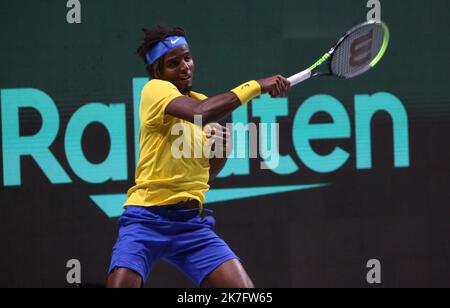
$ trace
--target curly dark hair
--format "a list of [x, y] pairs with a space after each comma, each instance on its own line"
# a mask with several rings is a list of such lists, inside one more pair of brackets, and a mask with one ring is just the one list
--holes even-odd
[[158, 24], [150, 29], [143, 28], [142, 30], [145, 34], [144, 39], [140, 45], [137, 50], [137, 54], [142, 58], [146, 65], [146, 69], [149, 74], [152, 78], [155, 78], [155, 72], [159, 72], [161, 74], [163, 67], [163, 57], [159, 59], [152, 65], [149, 64], [145, 55], [161, 41], [168, 37], [173, 36], [186, 36], [186, 32], [183, 28], [179, 27], [173, 27], [162, 24]]

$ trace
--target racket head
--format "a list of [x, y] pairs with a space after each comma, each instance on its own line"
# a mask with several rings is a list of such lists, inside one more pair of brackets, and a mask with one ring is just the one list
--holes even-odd
[[381, 21], [369, 21], [358, 25], [351, 29], [341, 38], [333, 49], [329, 53], [331, 56], [329, 64], [331, 73], [339, 78], [348, 79], [354, 78], [363, 74], [374, 67], [381, 59], [384, 55], [388, 47], [390, 38], [389, 29], [385, 23]]

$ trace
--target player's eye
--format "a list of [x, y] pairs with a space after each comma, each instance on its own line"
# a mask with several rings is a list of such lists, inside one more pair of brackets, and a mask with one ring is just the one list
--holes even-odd
[[179, 65], [179, 61], [173, 60], [175, 61], [170, 61], [169, 63], [169, 67], [173, 67], [173, 68], [178, 66]]

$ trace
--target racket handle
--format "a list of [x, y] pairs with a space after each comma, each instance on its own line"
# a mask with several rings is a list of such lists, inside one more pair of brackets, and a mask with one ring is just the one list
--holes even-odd
[[291, 84], [291, 87], [296, 85], [310, 78], [311, 78], [312, 72], [308, 69], [306, 70], [301, 72], [288, 78], [288, 82], [289, 80]]

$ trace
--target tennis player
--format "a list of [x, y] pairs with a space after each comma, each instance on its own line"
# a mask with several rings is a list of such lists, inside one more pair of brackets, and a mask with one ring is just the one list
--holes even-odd
[[[135, 178], [137, 184], [129, 190], [124, 213], [119, 221], [119, 235], [113, 250], [108, 279], [108, 287], [119, 288], [136, 288], [143, 287], [155, 262], [161, 259], [174, 265], [183, 272], [199, 287], [220, 288], [251, 288], [255, 286], [244, 269], [239, 259], [226, 243], [212, 231], [215, 221], [210, 210], [202, 208], [209, 185], [224, 167], [226, 159], [217, 157], [210, 159], [204, 155], [200, 158], [175, 158], [172, 152], [172, 144], [178, 136], [171, 135], [171, 128], [178, 123], [182, 123], [196, 130], [203, 128], [194, 125], [194, 116], [201, 116], [203, 124], [217, 122], [228, 116], [236, 109], [264, 93], [269, 93], [273, 97], [282, 97], [290, 87], [290, 81], [279, 75], [256, 81], [249, 81], [226, 93], [217, 95], [209, 98], [202, 94], [192, 91], [195, 67], [184, 29], [158, 25], [150, 30], [144, 28], [145, 38], [138, 50], [138, 55], [145, 61], [147, 70], [152, 79], [143, 87], [139, 114], [141, 123], [140, 134], [140, 156]], [[194, 134], [193, 142], [203, 144], [207, 141], [207, 137], [203, 134]]]

